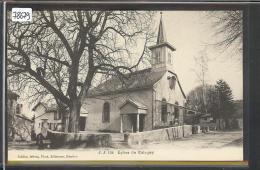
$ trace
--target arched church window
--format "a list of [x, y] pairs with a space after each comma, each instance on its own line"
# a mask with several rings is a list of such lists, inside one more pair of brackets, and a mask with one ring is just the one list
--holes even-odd
[[165, 98], [162, 99], [161, 108], [161, 118], [162, 122], [167, 122], [167, 102]]
[[105, 102], [103, 106], [103, 107], [102, 122], [105, 123], [105, 122], [109, 122], [110, 120], [110, 104], [107, 102]]

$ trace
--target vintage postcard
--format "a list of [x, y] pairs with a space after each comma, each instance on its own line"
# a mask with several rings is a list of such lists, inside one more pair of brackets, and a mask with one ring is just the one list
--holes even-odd
[[23, 8], [15, 8], [6, 10], [6, 98], [7, 156], [8, 163], [16, 162], [55, 162], [62, 161], [68, 163], [88, 163], [92, 161], [109, 162], [124, 161], [165, 162], [184, 161], [223, 161], [240, 162], [244, 161], [243, 148], [243, 10], [237, 10], [166, 10], [91, 10], [87, 8], [78, 10], [68, 9], [62, 10]]

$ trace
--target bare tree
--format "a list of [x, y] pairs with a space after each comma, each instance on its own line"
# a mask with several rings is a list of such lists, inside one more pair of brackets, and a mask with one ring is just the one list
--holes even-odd
[[[8, 34], [7, 38], [8, 52], [7, 60], [8, 64], [8, 80], [10, 84], [15, 83], [20, 91], [28, 89], [30, 98], [34, 100], [49, 96], [56, 101], [60, 108], [69, 108], [69, 112], [65, 131], [78, 132], [78, 124], [81, 105], [91, 87], [94, 76], [97, 74], [118, 76], [122, 81], [127, 78], [125, 73], [131, 73], [141, 62], [148, 52], [147, 47], [154, 37], [154, 33], [151, 28], [153, 21], [154, 12], [146, 11], [34, 11], [33, 22], [26, 22], [22, 23], [14, 22], [8, 22]], [[133, 50], [138, 46], [143, 46], [142, 50]], [[130, 60], [132, 62], [125, 62]]]
[[217, 41], [216, 46], [221, 48], [225, 50], [231, 47], [232, 46], [239, 50], [243, 49], [242, 48], [243, 34], [243, 12], [240, 10], [228, 10], [224, 11], [211, 11], [206, 13], [209, 17], [209, 19], [212, 24], [213, 29], [215, 32], [214, 36]]
[[206, 89], [207, 83], [206, 79], [208, 70], [208, 62], [209, 60], [207, 56], [206, 48], [204, 48], [201, 52], [200, 50], [200, 55], [194, 58], [197, 68], [193, 70], [196, 75], [201, 87], [202, 92], [195, 95], [202, 95], [198, 97], [202, 99], [202, 101], [203, 111], [207, 113], [207, 101], [206, 97], [207, 95], [207, 91]]

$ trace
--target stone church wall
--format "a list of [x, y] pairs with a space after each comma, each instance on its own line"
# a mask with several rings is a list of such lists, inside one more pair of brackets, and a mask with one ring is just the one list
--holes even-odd
[[[173, 76], [173, 74], [169, 72], [167, 72], [162, 78], [161, 80], [157, 82], [154, 86], [155, 91], [154, 94], [155, 98], [154, 109], [154, 128], [166, 127], [171, 125], [171, 124], [175, 122], [169, 122], [172, 121], [177, 117], [173, 116], [175, 115], [174, 110], [174, 104], [175, 106], [177, 102], [179, 107], [178, 125], [179, 124], [183, 124], [183, 119], [184, 111], [183, 107], [185, 102], [185, 99], [177, 82], [176, 81], [175, 88], [171, 89], [170, 89], [169, 85], [169, 81], [166, 77]], [[162, 105], [161, 102], [163, 98], [165, 98], [167, 103], [167, 111], [168, 113], [167, 118], [167, 122], [163, 122], [161, 118], [161, 110]]]
[[[98, 96], [94, 98], [87, 98], [84, 103], [82, 107], [85, 107], [88, 112], [88, 117], [86, 127], [87, 130], [100, 131], [104, 131], [119, 132], [120, 130], [120, 111], [119, 107], [128, 99], [131, 99], [140, 103], [141, 103], [147, 107], [147, 113], [145, 117], [144, 124], [144, 130], [148, 130], [152, 129], [152, 89], [147, 89], [145, 90], [137, 90], [133, 92], [126, 92], [122, 94], [118, 94], [106, 96]], [[103, 106], [105, 102], [109, 102], [110, 106], [110, 121], [108, 122], [102, 122], [102, 118]], [[124, 121], [124, 126], [128, 131], [130, 126], [127, 122], [127, 119], [125, 116]]]

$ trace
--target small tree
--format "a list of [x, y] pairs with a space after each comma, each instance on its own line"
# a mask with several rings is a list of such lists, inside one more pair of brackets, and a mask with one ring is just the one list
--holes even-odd
[[216, 108], [217, 94], [214, 86], [212, 85], [200, 85], [189, 92], [188, 97], [187, 95], [188, 106], [199, 111], [203, 113], [206, 113], [206, 111], [212, 114], [213, 116], [216, 111]]
[[230, 128], [230, 126], [228, 120], [228, 119], [232, 117], [235, 112], [235, 108], [233, 100], [233, 96], [232, 91], [229, 85], [223, 80], [218, 80], [215, 87], [218, 95], [218, 105], [217, 112], [216, 116], [219, 118], [223, 118], [226, 124], [226, 128]]
[[209, 60], [207, 56], [206, 49], [206, 47], [204, 50], [200, 51], [200, 55], [196, 57], [194, 57], [195, 62], [197, 66], [196, 69], [193, 70], [196, 75], [198, 80], [201, 85], [197, 90], [201, 92], [201, 94], [202, 100], [199, 102], [202, 102], [201, 109], [202, 111], [206, 113], [208, 112], [207, 105], [207, 88], [210, 88], [209, 86], [207, 87], [206, 80], [208, 69], [208, 62]]

